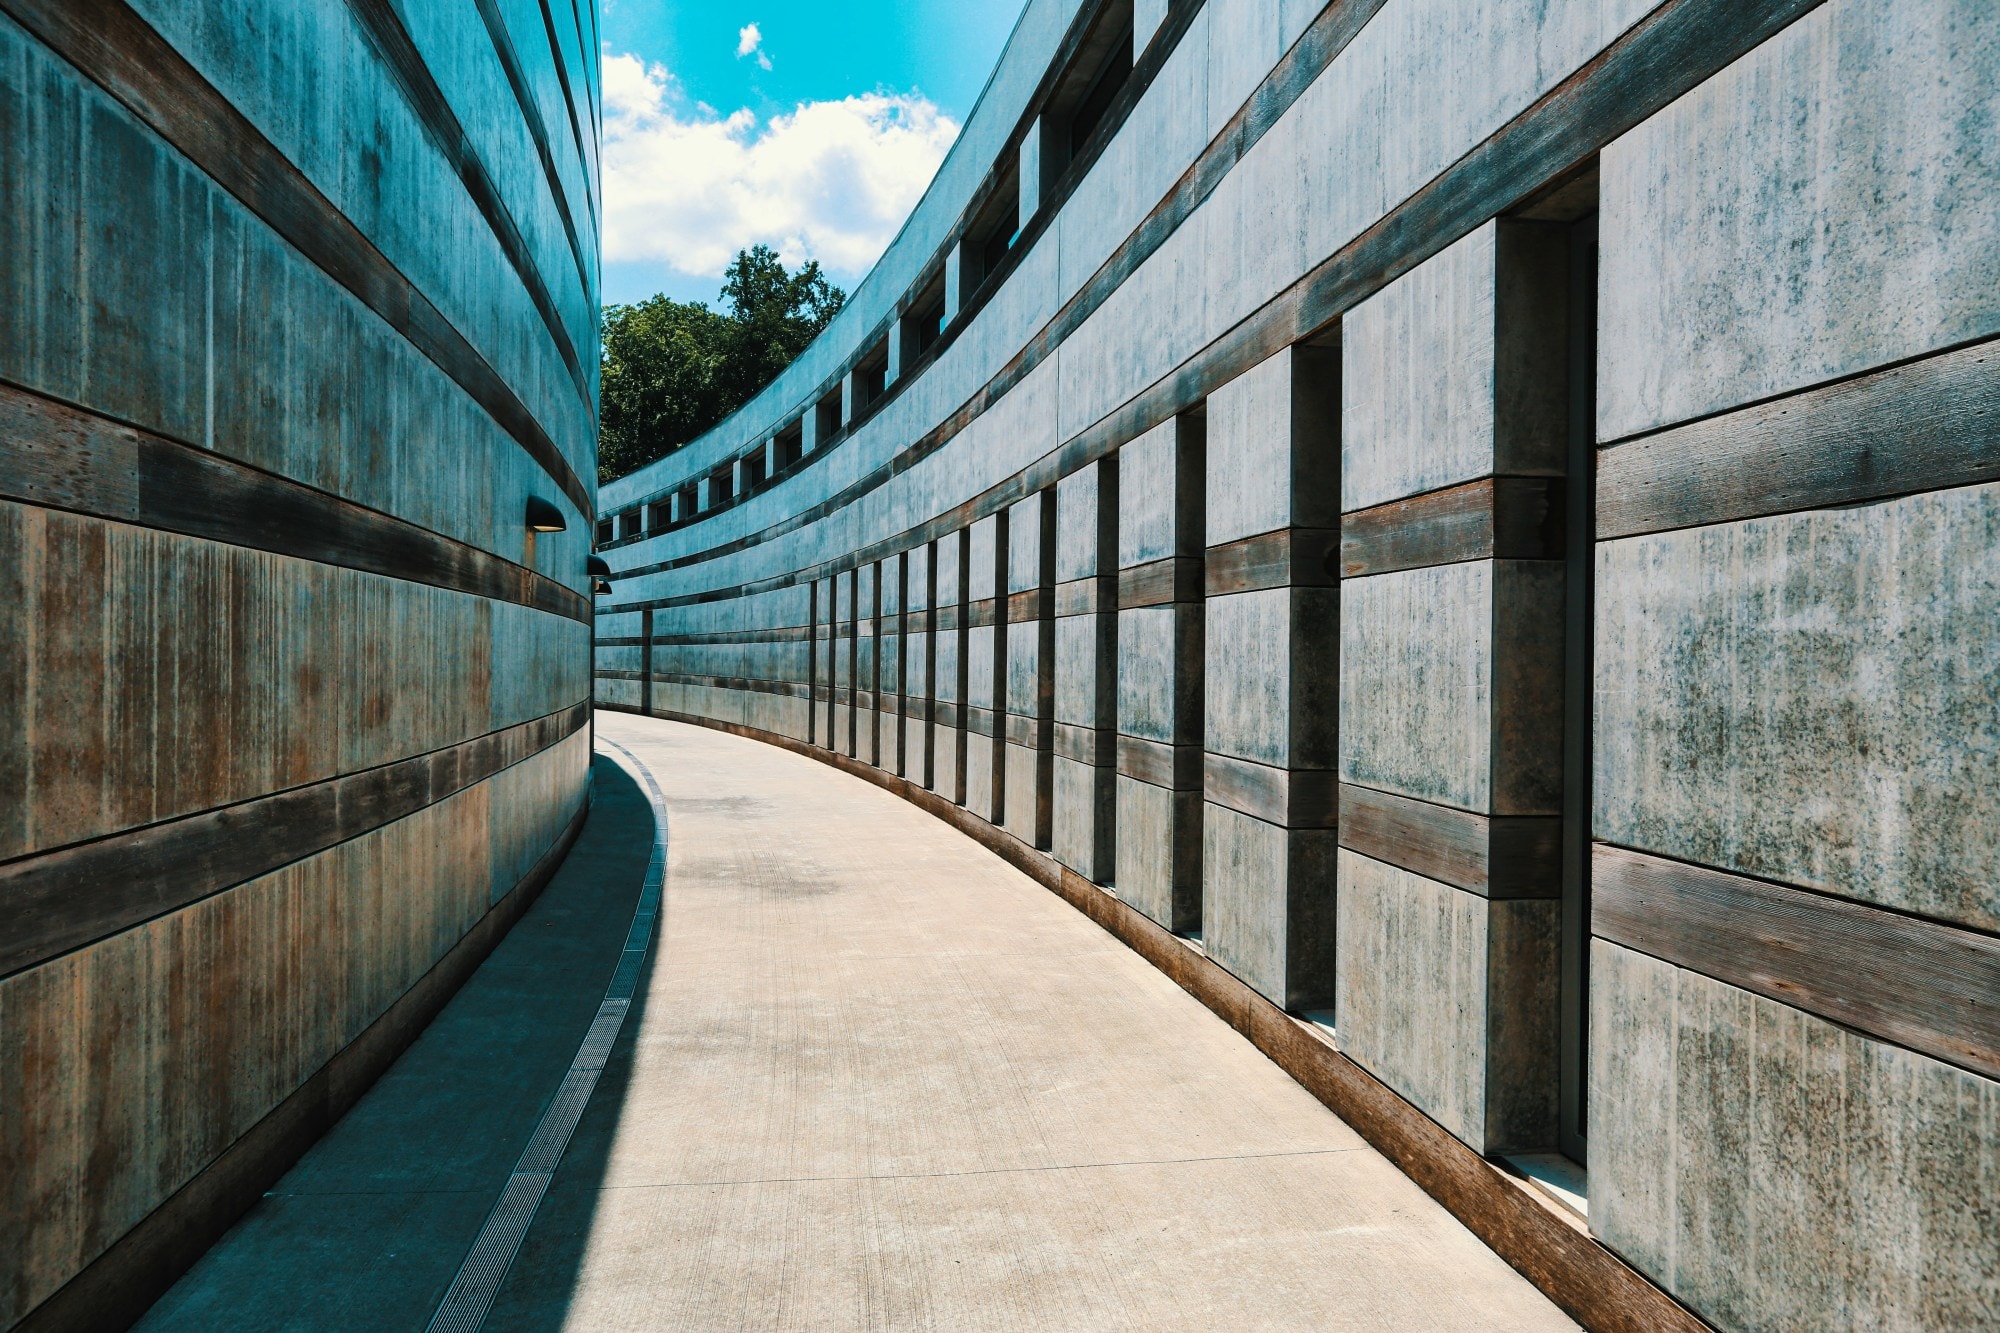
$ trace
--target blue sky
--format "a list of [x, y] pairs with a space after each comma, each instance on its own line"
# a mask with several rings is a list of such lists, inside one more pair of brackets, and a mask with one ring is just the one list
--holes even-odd
[[1016, 0], [865, 0], [681, 3], [677, 0], [601, 0], [606, 111], [604, 300], [623, 303], [662, 292], [679, 299], [715, 301], [722, 268], [739, 247], [768, 243], [793, 264], [815, 257], [844, 288], [861, 278], [916, 201], [974, 103], [1021, 9]]

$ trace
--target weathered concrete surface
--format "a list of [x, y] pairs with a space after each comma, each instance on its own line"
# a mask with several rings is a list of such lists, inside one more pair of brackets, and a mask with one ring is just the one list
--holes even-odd
[[1833, 0], [1606, 149], [1602, 159], [1603, 254], [1598, 433], [1606, 441], [2000, 331], [2000, 147], [1991, 92], [2000, 74], [2000, 35], [1989, 0]]
[[1993, 930], [2000, 923], [2000, 756], [2000, 651], [1991, 630], [2000, 571], [2000, 485], [1954, 489], [1874, 504], [1663, 533], [1599, 546], [1597, 586], [1621, 591], [1598, 602], [1594, 829], [1608, 840]]
[[1371, 1148], [1190, 996], [1059, 900], [966, 839], [887, 793], [771, 747], [674, 724], [605, 714], [600, 732], [632, 746], [664, 784], [672, 847], [661, 932], [643, 996], [494, 1310], [495, 1328], [923, 1328], [1564, 1328], [1570, 1323]]
[[1853, 1032], [1780, 1004], [1600, 939], [1592, 945], [1590, 1127], [1592, 1232], [1712, 1321], [1729, 1328], [1973, 1329], [2000, 1326], [2000, 1265], [1996, 1265], [1994, 1200], [2000, 1197], [2000, 1164], [1990, 1148], [2000, 1130], [2000, 1084]]
[[622, 946], [645, 872], [654, 824], [645, 795], [620, 767], [601, 758], [594, 763], [593, 809], [560, 871], [486, 962], [388, 1073], [141, 1322], [142, 1330], [417, 1329], [428, 1323], [594, 1018]]
[[1492, 901], [1342, 848], [1339, 856], [1337, 1021], [1343, 1051], [1480, 1153], [1543, 1147], [1554, 1139], [1556, 1105], [1557, 903], [1552, 900]]

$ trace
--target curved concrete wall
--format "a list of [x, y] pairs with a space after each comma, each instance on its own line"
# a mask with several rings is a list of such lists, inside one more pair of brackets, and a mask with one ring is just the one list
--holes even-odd
[[[0, 5], [0, 813], [0, 1326], [113, 1326], [139, 1309], [383, 1068], [545, 879], [584, 811], [588, 763], [588, 531], [594, 499], [597, 338], [597, 36], [589, 3], [425, 5], [251, 0], [193, 7], [142, 0], [5, 0]], [[566, 530], [530, 533], [530, 500], [553, 506]]]
[[[906, 229], [816, 346], [757, 400], [706, 437], [603, 493], [616, 592], [599, 602], [598, 699], [828, 749], [936, 792], [1186, 936], [1264, 996], [1334, 1026], [1341, 1051], [1477, 1154], [1586, 1164], [1589, 1231], [1720, 1327], [1969, 1326], [2000, 1319], [1989, 1219], [2000, 1193], [2000, 1019], [2000, 913], [1995, 361], [2000, 175], [1990, 117], [2000, 38], [1992, 6], [1956, 0], [1611, 0], [1582, 4], [1241, 0], [1125, 5], [1033, 0], [961, 140]], [[1078, 89], [1128, 23], [1132, 71], [1094, 139], [1065, 140]], [[948, 300], [933, 341], [932, 274]]]

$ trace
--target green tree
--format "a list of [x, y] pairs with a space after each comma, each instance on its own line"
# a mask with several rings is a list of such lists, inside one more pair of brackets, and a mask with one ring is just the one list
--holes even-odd
[[720, 294], [727, 312], [712, 311], [706, 303], [675, 301], [663, 296], [604, 309], [599, 466], [600, 484], [627, 474], [690, 442], [744, 404], [798, 356], [840, 308], [845, 294], [826, 280], [816, 262], [807, 262], [796, 274], [788, 272], [776, 253], [761, 245], [736, 255]]

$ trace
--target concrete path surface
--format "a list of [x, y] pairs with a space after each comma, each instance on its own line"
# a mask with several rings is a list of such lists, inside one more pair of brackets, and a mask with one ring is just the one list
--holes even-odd
[[[485, 1326], [510, 1329], [1539, 1329], [1574, 1325], [1336, 1117], [1196, 1001], [1068, 905], [972, 842], [888, 793], [798, 755], [710, 730], [599, 713], [599, 734], [629, 747], [661, 784], [669, 813], [668, 875], [659, 935], [622, 1035]], [[279, 1218], [249, 1218], [156, 1312], [157, 1327], [423, 1327], [422, 1286], [439, 1298], [479, 1226], [471, 1200], [490, 1202], [561, 1073], [553, 1054], [518, 1076], [544, 1081], [495, 1111], [504, 1139], [482, 1157], [401, 1168], [463, 1203], [442, 1209], [407, 1187], [395, 1207], [298, 1203], [300, 1182], [362, 1190], [398, 1156], [424, 1158], [433, 1145], [486, 1132], [460, 1103], [438, 1109], [450, 1130], [423, 1119], [418, 1046], [277, 1192]], [[259, 1299], [248, 1277], [319, 1288], [378, 1282], [382, 1253], [428, 1250], [406, 1292], [358, 1323], [352, 1302]], [[520, 1030], [558, 1026], [571, 1051], [580, 1032], [561, 1003], [521, 995]], [[630, 914], [644, 849], [630, 877], [598, 915]], [[602, 994], [603, 974], [572, 977], [586, 1010]], [[485, 1060], [511, 1069], [508, 1043], [488, 1040]], [[558, 877], [537, 913], [577, 888]], [[392, 1116], [370, 1108], [399, 1089], [405, 1098]], [[489, 967], [537, 921], [532, 912]]]

